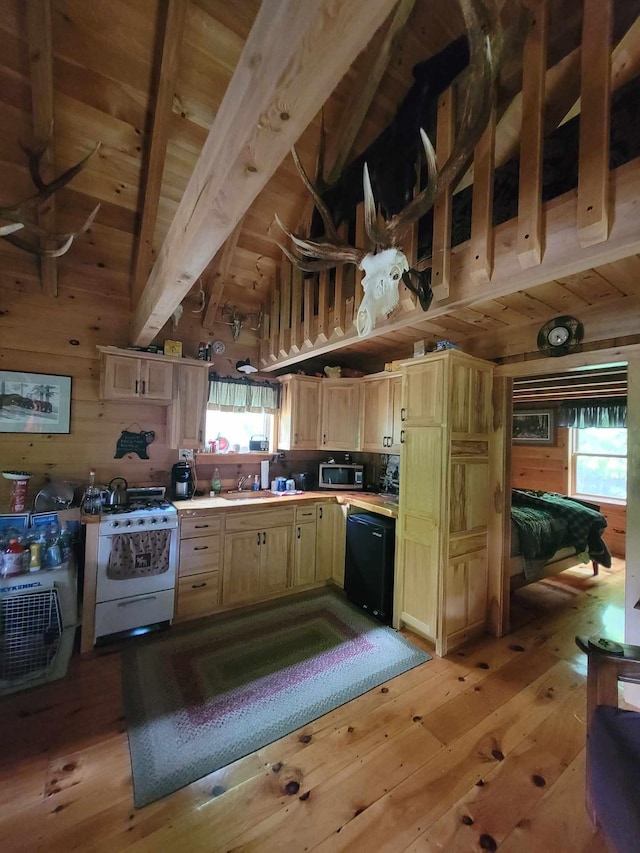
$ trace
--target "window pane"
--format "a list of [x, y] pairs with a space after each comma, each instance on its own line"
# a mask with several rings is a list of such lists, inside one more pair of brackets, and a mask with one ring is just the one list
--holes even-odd
[[239, 445], [239, 452], [248, 452], [250, 437], [255, 436], [271, 438], [273, 416], [261, 413], [248, 413], [206, 411], [206, 441], [210, 442], [219, 437], [225, 437], [229, 443], [228, 451], [233, 451], [235, 445]]
[[575, 430], [576, 438], [576, 450], [589, 453], [618, 454], [626, 455], [627, 451], [627, 430], [616, 428], [588, 428]]
[[576, 494], [607, 498], [626, 499], [626, 488], [627, 468], [626, 459], [594, 456], [588, 457], [576, 455], [575, 460], [576, 485]]

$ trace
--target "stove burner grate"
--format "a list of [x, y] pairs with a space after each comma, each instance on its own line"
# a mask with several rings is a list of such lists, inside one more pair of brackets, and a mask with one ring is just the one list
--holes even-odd
[[172, 504], [165, 500], [159, 498], [157, 499], [149, 499], [133, 500], [126, 504], [122, 505], [108, 505], [102, 507], [102, 515], [117, 515], [143, 511], [160, 511], [173, 509]]

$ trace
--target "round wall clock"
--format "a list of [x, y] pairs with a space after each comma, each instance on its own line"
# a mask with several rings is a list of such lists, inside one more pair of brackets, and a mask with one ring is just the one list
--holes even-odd
[[579, 350], [584, 334], [584, 328], [581, 322], [572, 316], [559, 316], [548, 321], [540, 328], [537, 338], [537, 346], [540, 351], [549, 356], [562, 356]]
[[221, 341], [218, 340], [213, 342], [213, 352], [218, 355], [222, 354], [225, 350], [225, 344]]

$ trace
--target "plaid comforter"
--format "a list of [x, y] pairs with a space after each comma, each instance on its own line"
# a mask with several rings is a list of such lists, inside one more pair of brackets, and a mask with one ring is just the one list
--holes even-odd
[[579, 554], [588, 553], [590, 558], [607, 567], [611, 566], [611, 557], [601, 535], [607, 525], [606, 518], [599, 512], [560, 494], [526, 490], [512, 489], [512, 519], [518, 528], [521, 550], [525, 564], [525, 575], [528, 580], [536, 580], [540, 575], [540, 567], [560, 548], [571, 547]]

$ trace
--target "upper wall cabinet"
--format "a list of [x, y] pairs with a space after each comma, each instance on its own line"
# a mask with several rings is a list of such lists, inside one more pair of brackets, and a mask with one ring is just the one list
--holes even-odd
[[204, 444], [206, 408], [208, 389], [208, 365], [205, 361], [197, 364], [177, 364], [174, 397], [168, 414], [168, 446], [174, 448], [202, 448]]
[[401, 407], [401, 374], [383, 373], [362, 379], [362, 440], [361, 449], [368, 452], [389, 453], [400, 453]]
[[360, 379], [323, 379], [321, 383], [321, 437], [320, 448], [324, 450], [340, 450], [351, 451], [360, 449], [360, 406], [362, 385]]
[[294, 375], [287, 375], [279, 378], [281, 385], [281, 394], [279, 420], [278, 448], [282, 450], [317, 450], [319, 443], [320, 400], [323, 379]]
[[158, 404], [170, 404], [173, 398], [174, 362], [167, 357], [157, 356], [143, 356], [138, 353], [109, 348], [101, 348], [100, 397], [104, 400], [146, 402]]

